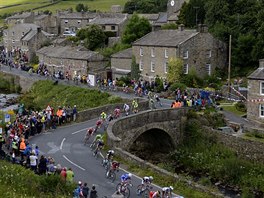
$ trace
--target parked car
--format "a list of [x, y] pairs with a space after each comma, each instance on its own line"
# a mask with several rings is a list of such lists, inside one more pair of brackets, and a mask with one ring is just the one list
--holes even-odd
[[65, 31], [63, 34], [63, 36], [76, 36], [76, 33], [71, 31]]

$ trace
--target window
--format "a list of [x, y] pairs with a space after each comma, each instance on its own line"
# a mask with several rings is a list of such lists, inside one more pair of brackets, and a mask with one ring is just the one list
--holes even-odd
[[264, 104], [259, 104], [259, 117], [264, 117]]
[[165, 58], [168, 58], [168, 51], [169, 50], [165, 49]]
[[155, 57], [155, 55], [154, 48], [151, 48], [151, 57]]
[[140, 60], [139, 65], [139, 70], [142, 71], [143, 71], [143, 62], [144, 61]]
[[23, 31], [22, 34], [23, 37], [25, 35]]
[[82, 23], [81, 22], [81, 20], [78, 20], [78, 24]]
[[183, 59], [188, 59], [188, 50], [185, 50], [183, 53]]
[[115, 26], [111, 26], [111, 30], [115, 30], [116, 29]]
[[211, 64], [206, 64], [206, 71], [208, 75], [211, 75]]
[[143, 56], [143, 48], [140, 48], [140, 56]]
[[4, 32], [4, 36], [7, 36], [7, 32]]
[[68, 22], [68, 20], [63, 21], [65, 22], [66, 25]]
[[102, 26], [102, 29], [105, 30], [106, 29], [105, 26]]
[[167, 74], [168, 72], [168, 62], [165, 62], [164, 65], [164, 73]]
[[12, 36], [14, 36], [14, 32], [12, 32]]
[[260, 94], [263, 95], [264, 95], [264, 82], [260, 82]]
[[65, 31], [69, 31], [69, 28], [65, 28]]
[[13, 38], [12, 43], [15, 43], [15, 40]]
[[151, 61], [151, 72], [155, 72], [155, 63]]
[[206, 52], [206, 56], [207, 58], [211, 58], [212, 55], [211, 50], [207, 50]]
[[188, 71], [189, 67], [188, 69], [188, 64], [184, 64], [183, 69], [184, 74], [188, 74]]

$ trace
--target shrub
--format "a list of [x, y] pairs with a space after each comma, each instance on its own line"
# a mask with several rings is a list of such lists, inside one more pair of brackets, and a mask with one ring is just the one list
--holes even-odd
[[174, 84], [170, 85], [169, 89], [170, 91], [174, 91], [178, 89], [178, 88], [182, 91], [184, 91], [187, 87], [185, 84], [181, 83], [172, 83]]
[[236, 103], [235, 104], [235, 108], [239, 111], [244, 112], [248, 111], [247, 110], [245, 103], [241, 101], [240, 101]]

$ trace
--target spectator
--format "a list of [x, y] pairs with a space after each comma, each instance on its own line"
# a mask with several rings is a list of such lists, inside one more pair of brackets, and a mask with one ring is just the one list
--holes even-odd
[[42, 155], [41, 155], [38, 166], [38, 173], [41, 175], [46, 174], [47, 168], [47, 159]]
[[30, 157], [29, 156], [30, 162], [30, 167], [35, 173], [37, 169], [37, 156], [36, 156], [34, 151], [32, 151]]
[[73, 112], [73, 120], [75, 123], [77, 115], [77, 110], [76, 105], [74, 105]]
[[74, 174], [74, 173], [70, 167], [66, 172], [66, 181], [69, 182], [73, 182]]
[[90, 193], [90, 197], [88, 198], [97, 198], [98, 197], [95, 185], [94, 186], [93, 184], [92, 189]]
[[87, 183], [84, 183], [84, 185], [82, 189], [83, 197], [86, 198], [88, 197], [89, 193], [89, 186], [88, 188]]
[[66, 183], [67, 171], [66, 173], [67, 169], [65, 166], [61, 171], [60, 175], [63, 182], [64, 180]]

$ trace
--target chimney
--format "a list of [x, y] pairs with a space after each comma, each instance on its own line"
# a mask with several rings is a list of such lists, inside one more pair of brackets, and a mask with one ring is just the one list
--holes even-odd
[[180, 24], [178, 28], [179, 31], [184, 31], [185, 27], [184, 24]]
[[264, 68], [264, 59], [259, 59], [259, 68]]
[[208, 31], [208, 26], [204, 24], [198, 24], [197, 31], [198, 32], [203, 33], [207, 33]]
[[37, 32], [40, 33], [41, 31], [41, 27], [37, 27]]

